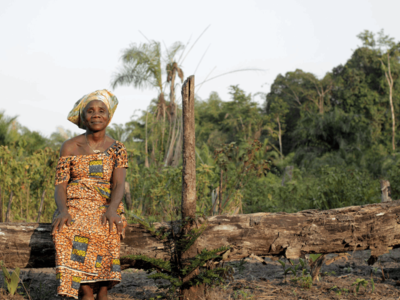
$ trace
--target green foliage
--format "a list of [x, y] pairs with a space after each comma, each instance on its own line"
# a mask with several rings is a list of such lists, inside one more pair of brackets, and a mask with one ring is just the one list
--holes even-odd
[[[150, 265], [150, 272], [154, 270], [158, 272], [149, 275], [149, 278], [156, 280], [163, 279], [170, 282], [169, 284], [160, 286], [160, 288], [168, 288], [171, 295], [173, 295], [184, 286], [195, 286], [203, 284], [210, 286], [222, 283], [227, 278], [232, 279], [233, 268], [220, 266], [215, 267], [215, 263], [222, 260], [222, 254], [231, 249], [227, 246], [212, 250], [203, 249], [200, 253], [190, 258], [183, 259], [183, 256], [203, 232], [206, 227], [206, 223], [204, 223], [198, 228], [194, 228], [185, 233], [183, 228], [195, 221], [189, 218], [180, 222], [180, 227], [179, 232], [175, 233], [172, 223], [170, 229], [164, 228], [156, 230], [149, 223], [144, 220], [140, 219], [140, 224], [154, 236], [165, 243], [168, 249], [171, 249], [170, 260], [166, 260], [151, 258], [144, 255], [134, 255], [122, 257], [128, 259], [141, 262], [140, 263]], [[188, 280], [184, 279], [196, 271], [198, 272]], [[164, 234], [157, 234], [162, 232]]]
[[359, 291], [360, 286], [363, 286], [367, 291], [367, 287], [370, 283], [371, 287], [371, 292], [373, 293], [375, 289], [375, 285], [373, 280], [371, 277], [371, 281], [367, 281], [366, 279], [361, 278], [357, 278], [352, 284], [352, 286], [355, 286], [355, 295], [357, 295]]
[[341, 296], [343, 292], [344, 293], [347, 295], [349, 292], [349, 290], [345, 288], [339, 289], [336, 285], [331, 288], [329, 289], [335, 291], [336, 295]]
[[[312, 278], [311, 281], [311, 285], [308, 287], [309, 277], [311, 278], [309, 274], [309, 269], [308, 271], [306, 261], [300, 258], [298, 264], [293, 264], [291, 263], [287, 268], [285, 262], [281, 260], [277, 260], [281, 265], [283, 269], [283, 273], [286, 283], [286, 275], [290, 273], [291, 271], [292, 275], [291, 281], [298, 282], [299, 280], [303, 288], [308, 288], [311, 287], [312, 283]], [[301, 271], [301, 275], [299, 277], [298, 275], [298, 271]]]
[[17, 290], [20, 278], [19, 279], [20, 270], [17, 266], [17, 269], [16, 267], [13, 273], [11, 275], [5, 267], [2, 261], [0, 261], [0, 264], [2, 268], [4, 279], [5, 283], [6, 281], [7, 289], [10, 295], [14, 295]]
[[49, 223], [56, 207], [53, 197], [54, 191], [54, 177], [58, 154], [57, 152], [49, 148], [38, 150], [28, 156], [25, 155], [26, 142], [23, 140], [9, 146], [0, 146], [0, 169], [3, 179], [0, 183], [3, 209], [4, 214], [7, 203], [6, 200], [12, 191], [14, 195], [11, 215], [13, 221], [25, 220], [26, 222], [36, 221], [41, 196], [44, 190], [46, 190], [41, 220]]

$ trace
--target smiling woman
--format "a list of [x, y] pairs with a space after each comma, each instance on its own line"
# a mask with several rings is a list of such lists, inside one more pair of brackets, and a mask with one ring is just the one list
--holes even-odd
[[100, 90], [85, 96], [78, 101], [67, 118], [81, 128], [86, 129], [86, 133], [66, 141], [62, 146], [56, 173], [55, 199], [57, 206], [53, 219], [53, 238], [56, 249], [56, 269], [58, 286], [57, 291], [58, 295], [71, 296], [77, 299], [79, 294], [83, 294], [83, 300], [93, 300], [96, 293], [99, 300], [107, 300], [107, 291], [121, 280], [119, 257], [120, 241], [120, 235], [124, 236], [124, 229], [127, 225], [121, 200], [123, 195], [126, 172], [128, 166], [126, 149], [123, 144], [105, 135], [106, 127], [110, 122], [117, 106], [118, 102], [117, 98], [106, 90]]

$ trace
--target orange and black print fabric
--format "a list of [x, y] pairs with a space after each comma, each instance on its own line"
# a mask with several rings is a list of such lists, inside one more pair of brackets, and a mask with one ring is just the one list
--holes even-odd
[[[64, 226], [63, 231], [57, 232], [53, 235], [56, 251], [56, 277], [58, 285], [57, 294], [78, 298], [81, 283], [90, 283], [96, 293], [99, 287], [99, 282], [108, 282], [109, 289], [121, 280], [121, 271], [119, 257], [121, 237], [115, 229], [110, 235], [108, 221], [105, 227], [101, 223], [101, 216], [106, 212], [111, 196], [111, 181], [113, 170], [117, 168], [128, 168], [126, 149], [122, 143], [116, 141], [108, 150], [102, 153], [76, 156], [61, 157], [58, 162], [56, 176], [56, 185], [67, 181], [67, 206], [73, 220], [71, 226]], [[122, 202], [117, 212], [120, 216], [125, 228], [127, 224]]]

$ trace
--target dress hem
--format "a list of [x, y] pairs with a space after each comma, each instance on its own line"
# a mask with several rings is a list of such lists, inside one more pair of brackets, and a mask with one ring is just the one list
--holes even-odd
[[78, 296], [77, 296], [63, 292], [57, 293], [58, 296], [66, 296], [73, 297], [75, 299], [79, 299]]
[[91, 273], [75, 269], [65, 266], [56, 266], [56, 270], [58, 268], [63, 268], [74, 271], [85, 274], [92, 276], [97, 276], [100, 274], [96, 273]]
[[83, 281], [81, 281], [81, 284], [86, 283], [90, 283], [103, 282], [108, 281], [121, 282], [121, 280], [115, 279], [101, 279], [99, 280]]

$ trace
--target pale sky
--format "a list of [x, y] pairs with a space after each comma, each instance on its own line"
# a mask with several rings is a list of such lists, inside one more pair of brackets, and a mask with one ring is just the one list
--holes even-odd
[[89, 0], [69, 1], [23, 0], [0, 0], [0, 83], [1, 91], [0, 110], [11, 116], [18, 115], [20, 124], [49, 136], [59, 125], [76, 133], [81, 131], [65, 118], [78, 98], [95, 90], [106, 88], [110, 90], [118, 97], [120, 103], [113, 119], [115, 123], [126, 123], [136, 110], [145, 109], [157, 94], [156, 90], [139, 90], [132, 87], [120, 87], [112, 90], [110, 84], [111, 77], [121, 64], [120, 57], [123, 50], [133, 43], [143, 43], [147, 41], [140, 31], [149, 39], [159, 41], [168, 46], [177, 41], [185, 43], [191, 38], [190, 46], [207, 26], [211, 25], [188, 55], [182, 65], [186, 77], [194, 73], [204, 52], [208, 49], [195, 75], [198, 84], [213, 70], [210, 77], [234, 70], [245, 68], [259, 68], [265, 72], [239, 72], [205, 83], [197, 93], [200, 98], [205, 99], [215, 90], [224, 100], [229, 100], [228, 87], [237, 84], [248, 93], [267, 92], [276, 76], [298, 68], [321, 77], [335, 66], [345, 63], [360, 42], [355, 36], [365, 29], [376, 32], [383, 28], [387, 34], [400, 41], [400, 29], [398, 17], [400, 9], [400, 1], [370, 0], [301, 1], [289, 0], [247, 0], [157, 1], [115, 0], [111, 1]]

